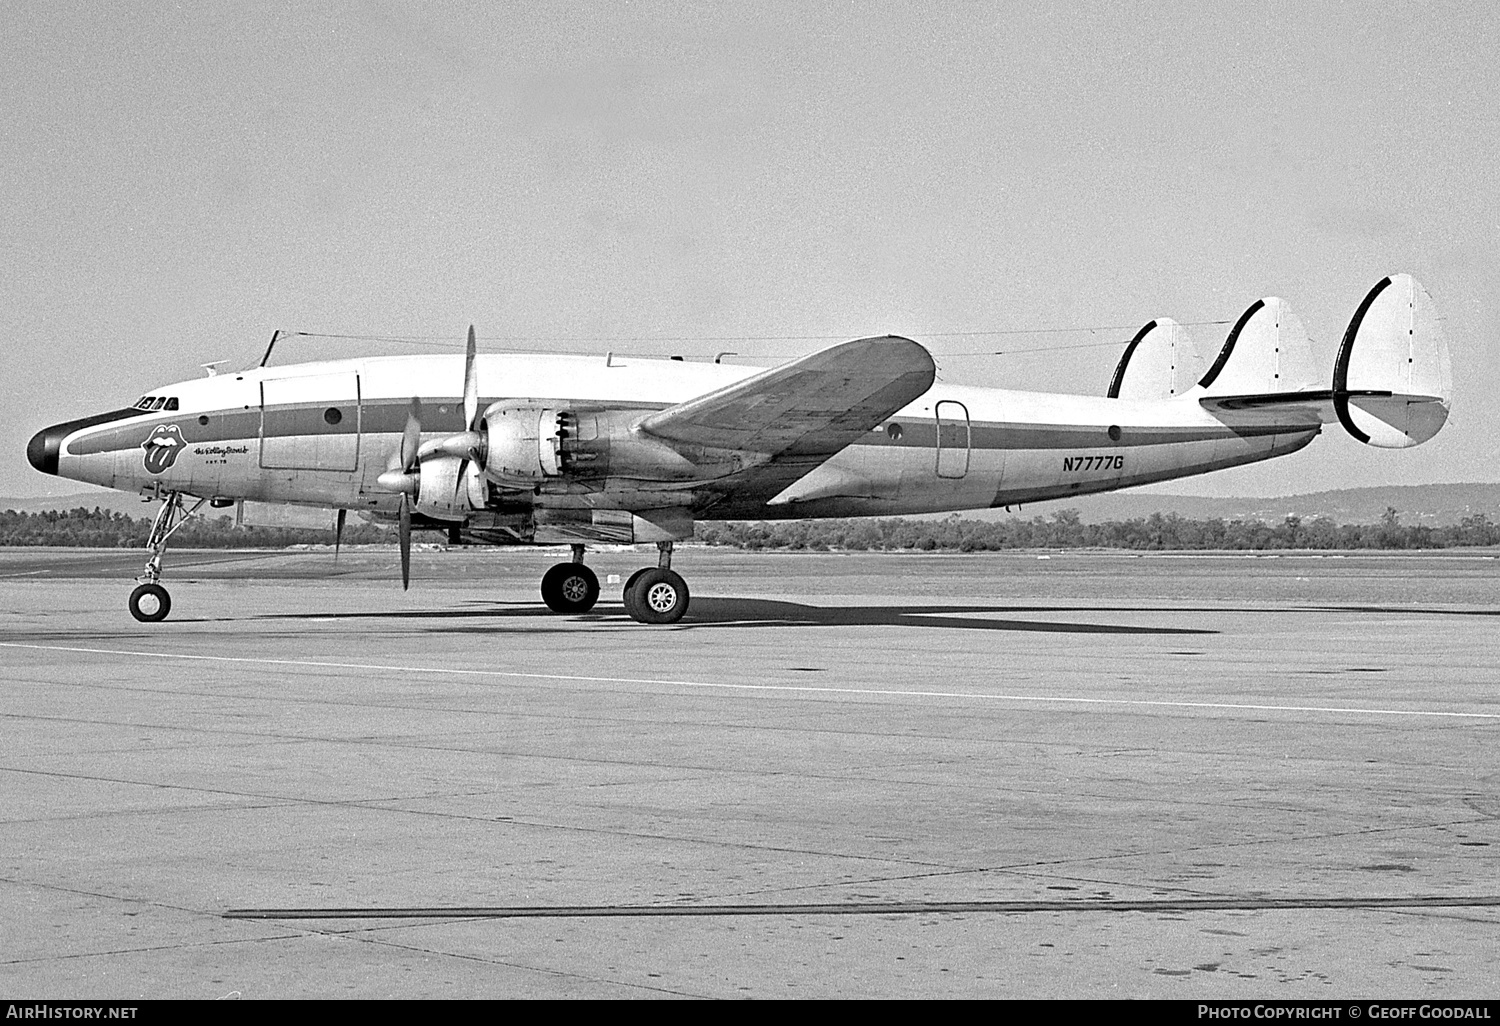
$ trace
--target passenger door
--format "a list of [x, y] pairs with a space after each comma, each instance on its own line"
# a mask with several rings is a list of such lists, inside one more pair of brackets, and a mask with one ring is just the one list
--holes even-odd
[[261, 383], [261, 468], [269, 469], [355, 471], [358, 467], [361, 426], [360, 380], [355, 370], [267, 379]]
[[947, 400], [936, 403], [934, 410], [936, 421], [936, 473], [939, 478], [957, 479], [962, 478], [968, 473], [970, 460], [971, 428], [967, 407], [961, 402]]

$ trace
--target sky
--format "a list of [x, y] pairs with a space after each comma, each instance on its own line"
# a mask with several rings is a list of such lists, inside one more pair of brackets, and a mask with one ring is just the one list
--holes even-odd
[[48, 424], [118, 407], [217, 360], [254, 365], [274, 330], [419, 339], [408, 343], [297, 337], [279, 344], [276, 362], [460, 348], [471, 322], [485, 351], [526, 350], [788, 359], [841, 339], [894, 331], [925, 342], [946, 381], [1103, 395], [1124, 341], [1155, 316], [1193, 323], [1194, 342], [1212, 357], [1236, 316], [1258, 296], [1280, 295], [1296, 308], [1328, 368], [1353, 308], [1381, 276], [1408, 270], [1428, 287], [1443, 312], [1455, 369], [1454, 411], [1443, 434], [1416, 451], [1365, 448], [1336, 429], [1293, 457], [1175, 483], [1166, 490], [1205, 495], [1275, 495], [1382, 484], [1499, 480], [1500, 302], [1500, 3], [1238, 3], [542, 2], [144, 2], [0, 0], [0, 308], [7, 340], [0, 428], [0, 496], [71, 494], [84, 486], [36, 473], [23, 456], [27, 438]]

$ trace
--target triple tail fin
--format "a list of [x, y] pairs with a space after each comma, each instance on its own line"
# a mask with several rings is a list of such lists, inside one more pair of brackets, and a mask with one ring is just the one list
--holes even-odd
[[1210, 411], [1276, 411], [1304, 416], [1314, 412], [1322, 423], [1337, 420], [1356, 440], [1385, 449], [1416, 446], [1436, 435], [1448, 418], [1452, 393], [1450, 357], [1437, 312], [1430, 294], [1407, 273], [1381, 279], [1359, 305], [1343, 337], [1330, 388], [1318, 388], [1305, 329], [1280, 299], [1269, 298], [1252, 305], [1235, 325], [1213, 366], [1200, 382], [1199, 402]]

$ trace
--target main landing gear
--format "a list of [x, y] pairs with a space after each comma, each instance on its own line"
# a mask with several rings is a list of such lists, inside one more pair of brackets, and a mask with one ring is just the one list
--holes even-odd
[[[687, 610], [691, 598], [684, 579], [670, 568], [673, 542], [658, 542], [659, 554], [658, 566], [637, 570], [627, 581], [622, 592], [625, 611], [638, 622], [650, 624], [668, 624], [678, 622]], [[574, 544], [572, 562], [557, 564], [547, 571], [541, 582], [542, 597], [549, 608], [560, 613], [582, 613], [593, 607], [601, 591], [597, 577], [583, 562], [585, 545]]]
[[657, 567], [638, 570], [627, 580], [623, 590], [623, 602], [627, 613], [638, 622], [650, 624], [666, 624], [678, 622], [687, 610], [691, 598], [684, 579], [670, 568], [673, 545], [672, 541], [658, 542], [659, 562]]
[[170, 595], [160, 583], [162, 558], [169, 538], [199, 511], [208, 500], [202, 497], [189, 509], [184, 510], [182, 494], [178, 492], [168, 492], [163, 500], [162, 506], [154, 520], [146, 545], [147, 552], [151, 553], [142, 575], [137, 578], [138, 585], [132, 592], [128, 601], [130, 612], [138, 621], [148, 623], [160, 622], [168, 616], [171, 608]]
[[592, 608], [599, 596], [600, 586], [597, 576], [583, 562], [585, 545], [575, 543], [572, 547], [572, 561], [555, 565], [547, 571], [541, 582], [541, 593], [544, 601], [549, 608], [559, 613], [583, 613]]

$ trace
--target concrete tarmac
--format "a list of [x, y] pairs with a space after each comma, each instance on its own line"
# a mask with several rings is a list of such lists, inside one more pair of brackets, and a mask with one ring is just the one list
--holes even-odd
[[[544, 997], [835, 997], [1494, 998], [1500, 973], [1499, 560], [1493, 552], [1252, 556], [1083, 553], [980, 555], [751, 554], [683, 547], [674, 562], [695, 593], [689, 617], [667, 629], [630, 622], [612, 585], [592, 614], [560, 618], [540, 605], [536, 582], [560, 550], [418, 551], [412, 591], [401, 592], [394, 550], [280, 553], [168, 552], [171, 619], [138, 625], [124, 608], [140, 552], [5, 550], [0, 563], [0, 996], [9, 998]], [[600, 578], [655, 562], [646, 549], [590, 554]]]

